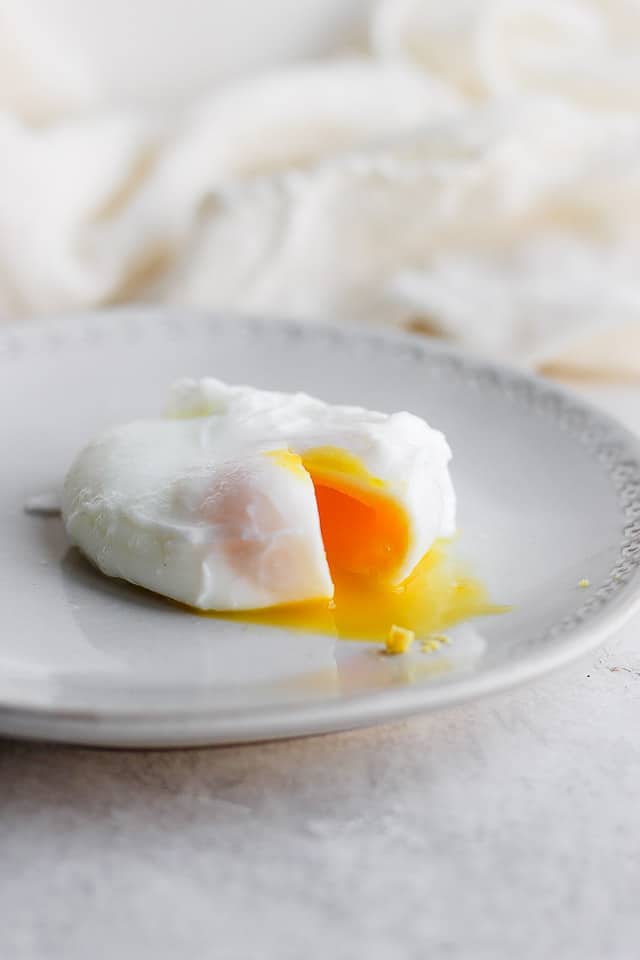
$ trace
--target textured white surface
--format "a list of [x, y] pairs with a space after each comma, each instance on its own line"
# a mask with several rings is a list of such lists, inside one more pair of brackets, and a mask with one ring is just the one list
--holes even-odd
[[[251, 746], [175, 752], [109, 752], [0, 743], [0, 956], [9, 960], [82, 960], [94, 958], [257, 960], [426, 958], [632, 960], [638, 952], [640, 863], [640, 654], [637, 618], [611, 644], [560, 674], [501, 697], [366, 732]], [[589, 390], [632, 425], [640, 426], [640, 391], [628, 387]]]

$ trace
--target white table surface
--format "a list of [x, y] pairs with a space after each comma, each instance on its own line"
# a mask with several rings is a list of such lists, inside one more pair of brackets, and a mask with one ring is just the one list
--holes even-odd
[[[170, 752], [113, 752], [0, 742], [0, 959], [5, 960], [100, 960], [106, 958], [213, 960], [354, 960], [452, 958], [522, 960], [530, 958], [632, 960], [640, 954], [640, 617], [600, 650], [561, 673], [499, 697], [368, 731], [270, 744]], [[640, 431], [640, 387], [582, 388]]]

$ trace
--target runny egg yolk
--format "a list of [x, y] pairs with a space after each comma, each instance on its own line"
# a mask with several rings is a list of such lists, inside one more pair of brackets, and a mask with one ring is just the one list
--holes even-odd
[[406, 555], [410, 534], [408, 519], [402, 508], [387, 492], [383, 481], [370, 475], [357, 458], [336, 448], [324, 447], [311, 450], [300, 457], [288, 450], [271, 451], [268, 455], [285, 469], [308, 472], [314, 485], [323, 541], [335, 590], [333, 599], [313, 601], [233, 614], [213, 614], [226, 618], [324, 633], [354, 639], [385, 640], [392, 626], [398, 625], [425, 637], [468, 617], [499, 612], [504, 609], [491, 604], [481, 583], [464, 572], [451, 555], [448, 544], [437, 541], [402, 583], [393, 585], [394, 575]]
[[311, 477], [314, 486], [324, 546], [332, 576], [348, 573], [382, 581], [392, 578], [406, 554], [409, 542], [409, 528], [405, 512], [385, 491], [383, 481], [370, 475], [356, 458], [343, 451], [325, 447], [309, 451], [301, 457], [302, 464]]

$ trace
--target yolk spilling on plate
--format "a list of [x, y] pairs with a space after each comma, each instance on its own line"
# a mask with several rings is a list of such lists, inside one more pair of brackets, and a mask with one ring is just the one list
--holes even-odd
[[393, 586], [390, 582], [407, 552], [410, 534], [407, 517], [400, 505], [386, 493], [384, 481], [369, 475], [358, 459], [336, 448], [324, 447], [309, 451], [301, 457], [288, 451], [272, 451], [269, 455], [282, 466], [294, 471], [302, 469], [310, 475], [314, 484], [324, 545], [335, 588], [334, 598], [238, 613], [218, 613], [213, 616], [266, 625], [280, 626], [356, 639], [386, 640], [392, 625], [414, 631], [417, 637], [425, 637], [472, 616], [502, 612], [505, 608], [491, 604], [482, 583], [463, 571], [444, 540], [436, 543], [401, 584]]
[[385, 641], [392, 626], [399, 626], [414, 631], [418, 638], [438, 632], [471, 617], [503, 612], [507, 608], [490, 603], [484, 585], [464, 572], [451, 555], [448, 541], [438, 541], [401, 585], [392, 587], [376, 578], [332, 570], [335, 592], [332, 602], [325, 600], [280, 606], [262, 610], [215, 614], [224, 618], [328, 634], [351, 639], [376, 640]]

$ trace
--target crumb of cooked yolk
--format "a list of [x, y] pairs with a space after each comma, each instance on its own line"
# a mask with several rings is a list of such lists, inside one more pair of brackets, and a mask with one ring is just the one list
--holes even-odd
[[402, 654], [408, 651], [415, 639], [415, 632], [404, 628], [395, 624], [390, 627], [385, 643], [385, 653], [392, 655]]
[[420, 645], [422, 652], [427, 653], [434, 652], [439, 649], [442, 645], [450, 643], [450, 638], [445, 634], [437, 633], [439, 634], [433, 634], [423, 639]]
[[587, 588], [590, 586], [590, 582], [588, 578], [584, 578], [579, 581], [578, 586], [581, 588]]

